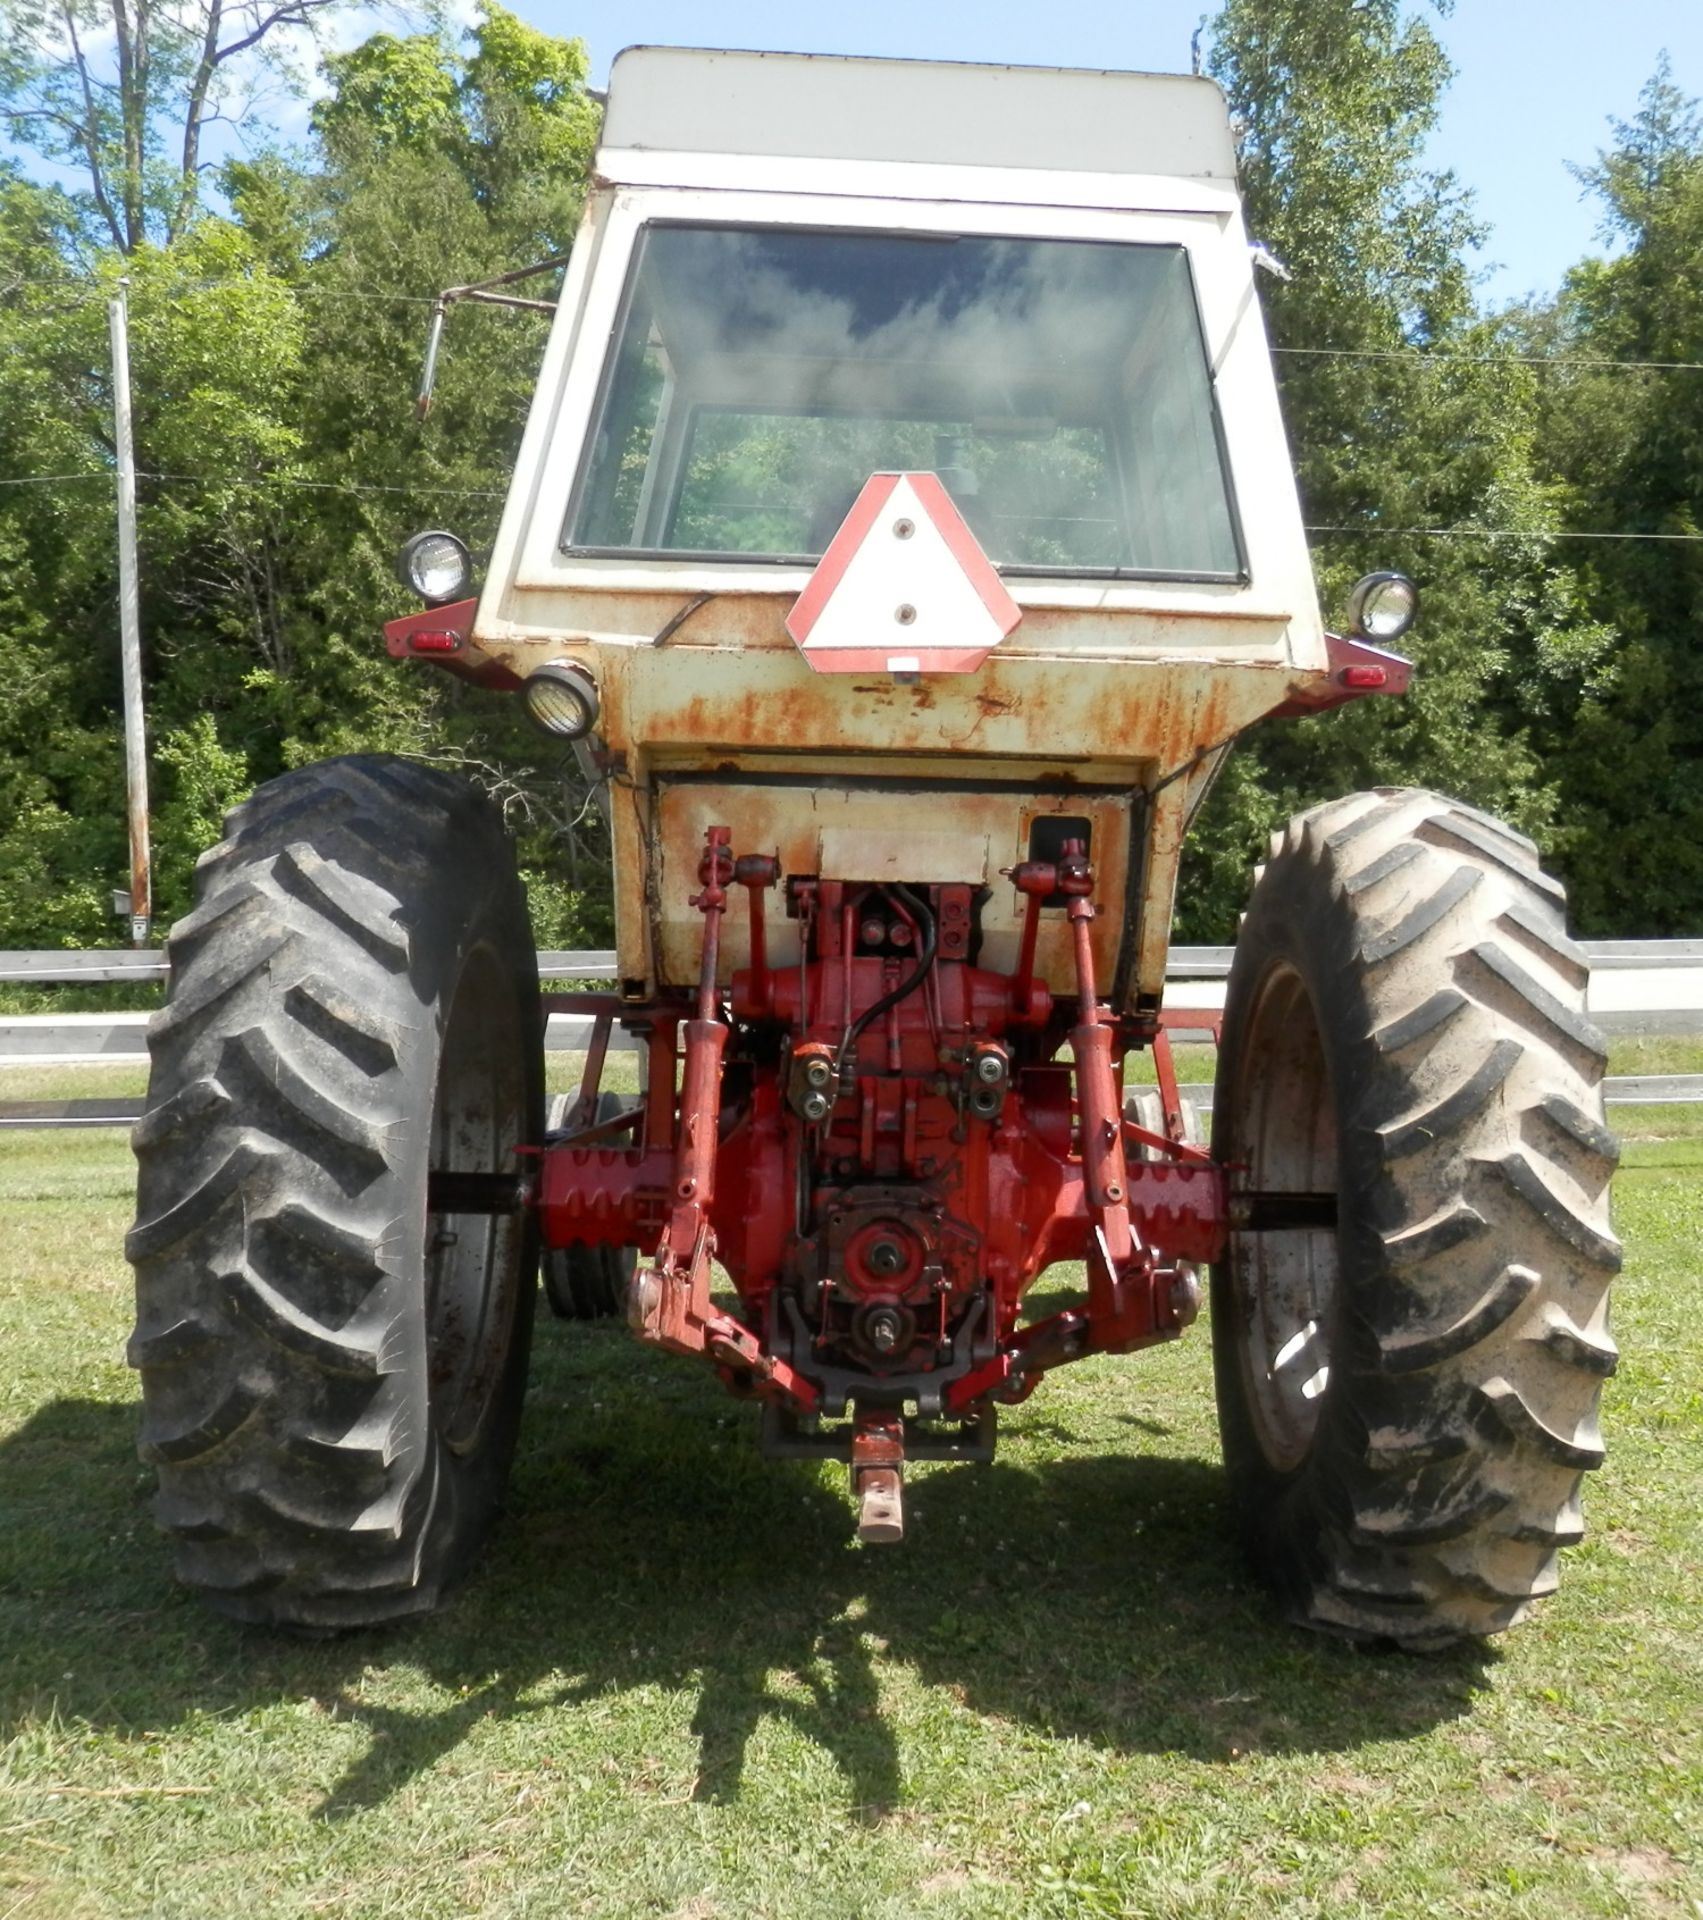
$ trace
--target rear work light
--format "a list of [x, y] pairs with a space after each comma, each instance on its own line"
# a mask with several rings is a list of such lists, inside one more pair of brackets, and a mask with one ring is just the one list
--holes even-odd
[[404, 544], [399, 563], [399, 572], [404, 583], [430, 605], [444, 604], [460, 598], [465, 592], [471, 577], [471, 559], [466, 545], [458, 536], [443, 530], [430, 530], [414, 535]]
[[587, 670], [572, 663], [560, 662], [543, 665], [526, 678], [520, 695], [527, 715], [542, 732], [561, 740], [576, 741], [591, 733], [600, 711], [596, 686]]
[[1357, 637], [1384, 645], [1399, 639], [1412, 626], [1418, 610], [1418, 594], [1413, 582], [1404, 575], [1389, 570], [1365, 575], [1351, 591], [1347, 605], [1349, 631]]

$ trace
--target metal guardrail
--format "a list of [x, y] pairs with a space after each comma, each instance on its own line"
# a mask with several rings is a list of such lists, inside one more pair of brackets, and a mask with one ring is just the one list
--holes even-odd
[[[1703, 1034], [1703, 940], [1580, 942], [1591, 964], [1589, 1015], [1606, 1032]], [[0, 1016], [0, 1065], [141, 1064], [146, 1058], [146, 1012]], [[93, 984], [164, 979], [168, 969], [163, 951], [121, 950], [0, 952], [0, 981], [24, 984]], [[139, 1100], [108, 1099], [0, 1102], [0, 1127], [118, 1125], [135, 1119]], [[1221, 1009], [1234, 948], [1225, 947], [1173, 947], [1166, 972], [1190, 1008], [1209, 1016]], [[1703, 1074], [1611, 1077], [1604, 1090], [1609, 1105], [1703, 1104]], [[551, 981], [612, 978], [618, 959], [611, 950], [540, 950], [540, 978]], [[584, 1047], [592, 1024], [585, 1017], [556, 1014], [547, 1023], [546, 1048], [569, 1053]], [[1174, 1025], [1174, 1037], [1210, 1036], [1210, 1028], [1189, 1029]], [[1210, 1101], [1209, 1086], [1184, 1089], [1198, 1100]], [[634, 1043], [618, 1032], [610, 1042], [616, 1050]]]
[[[169, 969], [163, 949], [119, 949], [115, 950], [47, 950], [0, 952], [0, 982], [40, 985], [57, 984], [95, 984], [166, 979]], [[600, 979], [613, 977], [618, 958], [613, 950], [539, 950], [538, 959], [541, 979]]]
[[[164, 949], [63, 950], [0, 951], [0, 982], [39, 984], [85, 984], [165, 978], [169, 969]], [[1591, 964], [1593, 974], [1656, 969], [1703, 969], [1703, 939], [1678, 938], [1629, 941], [1586, 940], [1576, 943]], [[613, 950], [538, 950], [540, 978], [600, 979], [613, 977], [618, 959]], [[1207, 980], [1227, 978], [1234, 955], [1234, 946], [1172, 946], [1168, 953], [1167, 976], [1179, 980]]]
[[[52, 1101], [46, 1100], [0, 1102], [0, 1132], [9, 1129], [71, 1129], [133, 1125], [145, 1108], [141, 1097], [88, 1097]], [[1610, 1108], [1703, 1104], [1703, 1075], [1611, 1077], [1604, 1082], [1605, 1102]], [[1211, 1083], [1185, 1083], [1178, 1092], [1203, 1112], [1210, 1112], [1214, 1090]]]
[[[169, 969], [163, 949], [51, 950], [0, 952], [0, 981], [24, 984], [93, 984], [166, 978]], [[1582, 941], [1578, 943], [1595, 973], [1670, 968], [1703, 968], [1703, 939], [1665, 939], [1637, 941]], [[540, 979], [602, 979], [614, 976], [618, 958], [613, 950], [539, 950]], [[1228, 978], [1234, 947], [1171, 947], [1166, 974], [1176, 980], [1211, 980]]]

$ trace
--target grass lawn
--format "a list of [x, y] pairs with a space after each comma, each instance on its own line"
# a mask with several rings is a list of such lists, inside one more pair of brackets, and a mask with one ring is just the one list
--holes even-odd
[[[903, 1548], [858, 1548], [842, 1471], [758, 1459], [753, 1418], [690, 1364], [641, 1353], [620, 1330], [542, 1323], [510, 1514], [475, 1580], [434, 1620], [394, 1633], [302, 1644], [222, 1624], [171, 1584], [134, 1446], [135, 1382], [125, 1368], [131, 1163], [121, 1132], [0, 1133], [0, 1854], [0, 1920], [94, 1916], [677, 1916], [1322, 1916], [1703, 1916], [1703, 1160], [1703, 1115], [1647, 1108], [1617, 1115], [1629, 1141], [1617, 1205], [1628, 1254], [1617, 1323], [1625, 1358], [1605, 1404], [1610, 1464], [1587, 1488], [1588, 1542], [1565, 1557], [1561, 1594], [1505, 1641], [1426, 1659], [1358, 1653], [1274, 1621], [1227, 1543], [1203, 1326], [1176, 1349], [1063, 1371], [1006, 1419], [998, 1464], [917, 1472]], [[129, 1089], [63, 1074], [0, 1087], [0, 1098]]]

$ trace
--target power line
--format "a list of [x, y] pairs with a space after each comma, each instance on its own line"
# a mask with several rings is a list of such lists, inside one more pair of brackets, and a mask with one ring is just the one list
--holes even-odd
[[[275, 475], [263, 477], [272, 483], [308, 490], [319, 490], [355, 494], [400, 495], [433, 494], [462, 498], [506, 499], [508, 490], [459, 488], [427, 485], [413, 486], [321, 481]], [[224, 482], [199, 476], [156, 474], [139, 477], [198, 485], [220, 485]]]
[[[1605, 371], [1703, 372], [1703, 361], [1637, 359], [1504, 352], [1474, 353], [1451, 349], [1355, 349], [1275, 345], [1269, 350], [1277, 356], [1413, 362], [1419, 364], [1515, 365]], [[240, 287], [268, 287], [302, 298], [435, 306], [438, 296], [391, 288], [359, 289], [330, 287], [311, 282], [265, 281], [241, 276], [179, 283], [163, 290], [140, 285], [131, 289], [133, 299], [146, 299], [157, 290], [174, 299], [188, 292]], [[104, 286], [67, 276], [17, 283], [27, 286], [62, 287], [86, 293], [89, 298], [107, 298]]]
[[68, 474], [38, 475], [15, 477], [0, 477], [0, 486], [22, 486], [67, 483], [79, 483], [100, 480], [110, 482], [113, 475], [100, 473], [72, 473]]
[[[335, 288], [311, 282], [295, 282], [238, 276], [229, 278], [176, 282], [167, 287], [131, 285], [131, 297], [145, 301], [157, 292], [172, 301], [188, 293], [234, 288], [283, 292], [292, 297], [435, 306], [439, 296], [388, 288], [369, 289]], [[11, 293], [26, 289], [63, 290], [88, 300], [103, 300], [109, 297], [105, 284], [78, 278], [37, 277], [26, 281], [15, 282], [1, 291]]]
[[[365, 483], [320, 481], [275, 473], [238, 478], [188, 475], [140, 470], [136, 478], [147, 481], [213, 487], [232, 485], [270, 485], [353, 494], [395, 495], [434, 494], [462, 498], [506, 499], [506, 490], [461, 488], [429, 485], [406, 486]], [[0, 486], [19, 486], [67, 483], [112, 482], [112, 474], [94, 473], [23, 476], [0, 478]]]
[[1304, 531], [1311, 534], [1376, 536], [1380, 538], [1416, 537], [1421, 538], [1551, 541], [1558, 540], [1622, 542], [1650, 541], [1682, 544], [1703, 542], [1703, 534], [1477, 528], [1387, 527], [1376, 525], [1306, 525]]
[[1339, 349], [1316, 347], [1272, 346], [1273, 355], [1400, 361], [1416, 363], [1463, 363], [1479, 365], [1521, 365], [1602, 370], [1679, 371], [1703, 371], [1703, 362], [1617, 359], [1510, 353], [1476, 354], [1451, 350], [1401, 349]]

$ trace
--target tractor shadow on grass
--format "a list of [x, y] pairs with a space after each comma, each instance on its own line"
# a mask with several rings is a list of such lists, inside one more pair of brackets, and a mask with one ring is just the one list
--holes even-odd
[[[690, 1368], [638, 1353], [618, 1331], [544, 1328], [508, 1516], [469, 1585], [432, 1619], [389, 1631], [308, 1643], [243, 1629], [214, 1618], [169, 1581], [166, 1546], [148, 1521], [149, 1475], [134, 1459], [134, 1409], [71, 1399], [48, 1404], [0, 1446], [0, 1735], [49, 1709], [119, 1734], [306, 1699], [371, 1736], [318, 1808], [332, 1821], [382, 1805], [487, 1721], [561, 1715], [561, 1768], [625, 1764], [583, 1730], [639, 1687], [694, 1697], [695, 1799], [726, 1802], [739, 1794], [752, 1738], [769, 1718], [788, 1723], [833, 1759], [853, 1808], [875, 1820], [901, 1800], [900, 1745], [881, 1707], [881, 1679], [905, 1686], [904, 1668], [968, 1712], [1121, 1751], [1229, 1762], [1251, 1752], [1334, 1752], [1419, 1733], [1467, 1713], [1497, 1654], [1480, 1646], [1423, 1659], [1363, 1653], [1283, 1625], [1244, 1574], [1230, 1541], [1219, 1468], [1200, 1459], [1133, 1454], [925, 1470], [908, 1487], [908, 1541], [896, 1550], [857, 1545], [842, 1469], [761, 1460], [751, 1415]], [[453, 1702], [417, 1713], [380, 1706], [364, 1676], [406, 1663]]]

